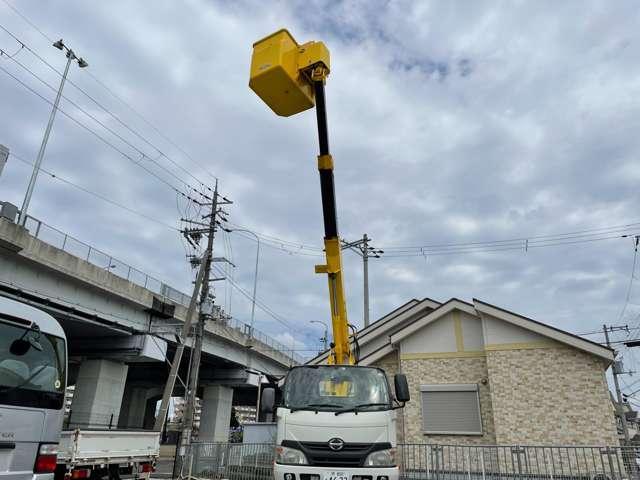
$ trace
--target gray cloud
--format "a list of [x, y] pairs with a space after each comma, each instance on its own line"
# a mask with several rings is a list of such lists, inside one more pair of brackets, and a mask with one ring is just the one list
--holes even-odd
[[[222, 190], [236, 202], [229, 209], [232, 221], [258, 231], [306, 244], [321, 246], [322, 223], [315, 157], [318, 149], [313, 111], [286, 119], [275, 117], [247, 87], [251, 42], [285, 25], [300, 41], [323, 39], [332, 52], [332, 72], [327, 86], [331, 143], [336, 165], [336, 187], [342, 235], [352, 240], [366, 231], [382, 247], [485, 240], [564, 232], [636, 221], [639, 138], [639, 13], [634, 3], [575, 2], [521, 5], [459, 2], [220, 2], [193, 0], [184, 4], [68, 1], [64, 7], [27, 0], [18, 6], [49, 35], [62, 37], [90, 62], [89, 70], [220, 178]], [[625, 297], [633, 253], [631, 240], [613, 240], [527, 251], [371, 260], [372, 316], [379, 316], [413, 297], [484, 299], [568, 330], [585, 332], [616, 321]], [[32, 214], [185, 290], [189, 288], [191, 276], [177, 233], [138, 218], [44, 177], [38, 182]], [[58, 116], [44, 166], [65, 177], [175, 226], [179, 216], [173, 192], [68, 120]], [[293, 339], [315, 348], [321, 330], [307, 321], [328, 318], [325, 279], [312, 271], [319, 258], [286, 253], [266, 245], [261, 252], [259, 297], [294, 326]], [[34, 159], [50, 107], [0, 72], [0, 141], [27, 159]], [[201, 179], [212, 179], [85, 74], [74, 68], [71, 79]], [[65, 59], [8, 8], [0, 4], [0, 21], [60, 69]], [[255, 243], [231, 234], [236, 282], [251, 291]], [[351, 320], [358, 325], [362, 317], [361, 262], [347, 251], [345, 258], [348, 304]], [[0, 198], [20, 204], [30, 169], [12, 158], [0, 182]], [[64, 93], [94, 113], [154, 159], [157, 155], [68, 85]], [[251, 304], [237, 292], [229, 294], [220, 285], [217, 298], [239, 318], [247, 321]], [[55, 85], [58, 77], [24, 51], [16, 58]], [[284, 338], [286, 327], [258, 311], [257, 327]], [[0, 63], [50, 98], [54, 96], [7, 59]], [[133, 156], [134, 152], [95, 125], [91, 126]], [[12, 52], [16, 44], [2, 33], [0, 47]], [[62, 107], [89, 125], [89, 121], [64, 101]], [[635, 324], [636, 307], [632, 305], [623, 321]]]

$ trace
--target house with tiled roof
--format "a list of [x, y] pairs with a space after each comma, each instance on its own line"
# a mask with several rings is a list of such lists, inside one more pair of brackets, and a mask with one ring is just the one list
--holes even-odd
[[[615, 358], [613, 350], [568, 332], [476, 299], [467, 302], [454, 298], [442, 303], [426, 298], [410, 301], [358, 332], [360, 364], [380, 366], [391, 376], [399, 372], [406, 374], [411, 390], [411, 400], [404, 409], [397, 410], [397, 427], [399, 442], [411, 443], [578, 445], [618, 445], [615, 416], [604, 374]], [[310, 363], [325, 363], [327, 352], [313, 359]]]

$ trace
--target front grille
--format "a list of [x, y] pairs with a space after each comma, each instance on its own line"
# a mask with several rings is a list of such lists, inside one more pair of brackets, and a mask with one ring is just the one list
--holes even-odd
[[391, 448], [390, 443], [345, 443], [342, 449], [338, 451], [331, 450], [327, 442], [299, 442], [286, 440], [281, 443], [284, 446], [298, 449], [303, 451], [308, 461], [310, 466], [355, 468], [362, 467], [367, 456], [372, 452]]

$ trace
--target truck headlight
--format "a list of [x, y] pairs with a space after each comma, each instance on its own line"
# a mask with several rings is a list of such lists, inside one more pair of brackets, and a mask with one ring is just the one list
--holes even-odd
[[364, 466], [369, 467], [392, 467], [396, 465], [396, 450], [392, 448], [373, 452], [366, 457], [364, 464]]
[[293, 448], [281, 446], [277, 446], [275, 450], [275, 462], [279, 464], [307, 465], [308, 463], [306, 457], [302, 451]]

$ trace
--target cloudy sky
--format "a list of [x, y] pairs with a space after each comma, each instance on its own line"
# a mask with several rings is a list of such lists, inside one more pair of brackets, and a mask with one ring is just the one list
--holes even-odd
[[[341, 236], [352, 241], [366, 232], [386, 254], [370, 263], [372, 319], [415, 297], [481, 299], [574, 332], [589, 332], [606, 323], [639, 325], [640, 283], [633, 285], [622, 320], [634, 255], [632, 238], [585, 241], [640, 232], [640, 227], [614, 231], [607, 228], [639, 222], [640, 138], [640, 13], [635, 2], [401, 2], [363, 1], [219, 2], [210, 0], [129, 2], [7, 0], [44, 33], [40, 33], [0, 1], [0, 24], [58, 70], [64, 69], [65, 57], [46, 40], [61, 38], [91, 65], [84, 71], [72, 65], [69, 78], [108, 111], [68, 83], [61, 109], [114, 145], [117, 151], [68, 118], [58, 114], [43, 166], [65, 179], [173, 227], [195, 210], [149, 171], [183, 189], [182, 181], [211, 185], [218, 175], [222, 193], [235, 202], [227, 208], [230, 221], [263, 235], [257, 296], [283, 323], [258, 308], [256, 327], [301, 349], [316, 349], [322, 328], [308, 321], [329, 319], [325, 278], [313, 273], [323, 233], [316, 163], [317, 142], [313, 110], [286, 119], [275, 116], [247, 87], [252, 42], [284, 26], [300, 41], [323, 40], [331, 50], [332, 70], [327, 86], [331, 149], [336, 163], [336, 189]], [[30, 214], [186, 292], [193, 275], [177, 232], [43, 175], [37, 183]], [[1, 65], [0, 78], [0, 142], [26, 161], [34, 161], [51, 106], [9, 77], [8, 71], [51, 102], [56, 94], [27, 71], [57, 87], [59, 76], [5, 32], [0, 30]], [[217, 253], [233, 258], [235, 283], [251, 292], [256, 243], [239, 232], [217, 238]], [[0, 199], [21, 205], [31, 168], [12, 156], [0, 180]], [[362, 263], [353, 252], [345, 252], [346, 285], [351, 322], [362, 323]], [[251, 303], [236, 289], [218, 283], [217, 300], [238, 319], [248, 322]], [[500, 249], [497, 244], [475, 248], [468, 243], [530, 237], [531, 248]], [[563, 246], [532, 237], [588, 230]], [[425, 250], [409, 249], [405, 257], [400, 246], [448, 245]], [[80, 107], [101, 121], [110, 132], [80, 111]]]

